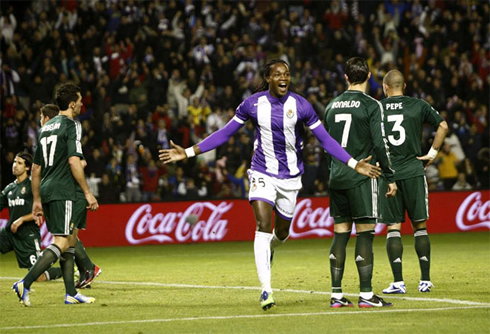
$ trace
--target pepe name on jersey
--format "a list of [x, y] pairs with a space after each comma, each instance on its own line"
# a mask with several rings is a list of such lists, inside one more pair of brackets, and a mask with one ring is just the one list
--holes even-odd
[[403, 102], [399, 102], [397, 103], [387, 103], [385, 106], [386, 110], [402, 110], [403, 108]]
[[333, 103], [332, 102], [331, 109], [346, 108], [359, 108], [361, 104], [360, 101], [351, 100], [349, 101], [337, 101]]

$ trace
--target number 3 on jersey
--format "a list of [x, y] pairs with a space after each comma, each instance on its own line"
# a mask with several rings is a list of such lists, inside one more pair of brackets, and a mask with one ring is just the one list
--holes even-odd
[[401, 124], [402, 124], [404, 117], [403, 115], [388, 115], [387, 117], [387, 121], [390, 122], [394, 122], [395, 124], [393, 125], [392, 132], [399, 132], [399, 139], [395, 139], [395, 136], [394, 136], [390, 134], [388, 137], [389, 142], [393, 145], [395, 146], [399, 146], [403, 144], [406, 138], [406, 134], [405, 130]]
[[[54, 161], [54, 156], [56, 148], [57, 140], [57, 135], [52, 135], [50, 136], [41, 138], [40, 142], [42, 146], [42, 151], [44, 159], [45, 166], [52, 166]], [[48, 157], [48, 149], [49, 151], [49, 160]]]

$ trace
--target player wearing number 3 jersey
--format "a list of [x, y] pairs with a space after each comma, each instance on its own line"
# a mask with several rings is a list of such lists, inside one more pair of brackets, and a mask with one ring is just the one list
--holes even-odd
[[[334, 219], [334, 237], [330, 251], [330, 262], [332, 289], [331, 307], [353, 306], [351, 302], [342, 295], [342, 282], [346, 253], [346, 246], [352, 230], [352, 224], [356, 223], [357, 238], [355, 254], [355, 259], [360, 279], [360, 290], [359, 307], [371, 307], [392, 306], [373, 294], [371, 285], [373, 266], [372, 246], [376, 220], [379, 216], [378, 209], [378, 186], [376, 180], [354, 173], [334, 156], [331, 163], [330, 180], [330, 204], [331, 214]], [[390, 181], [390, 188], [386, 195], [391, 196], [396, 193], [396, 185], [393, 181], [393, 174], [389, 157], [389, 153], [383, 131], [383, 108], [380, 102], [365, 94], [367, 82], [371, 74], [364, 58], [355, 57], [348, 60], [345, 67], [345, 78], [348, 83], [348, 90], [332, 100], [325, 110], [325, 126], [333, 138], [339, 142], [354, 159], [361, 159], [374, 155], [373, 163], [378, 161], [382, 169], [384, 177]]]
[[[385, 109], [385, 126], [392, 159], [396, 182], [399, 190], [395, 197], [383, 199], [380, 208], [383, 216], [380, 222], [388, 224], [387, 243], [387, 251], [394, 278], [393, 283], [382, 292], [389, 294], [406, 292], [402, 274], [402, 258], [403, 248], [400, 231], [401, 223], [405, 221], [405, 210], [407, 212], [412, 224], [415, 238], [414, 246], [419, 259], [421, 273], [419, 292], [429, 292], [433, 285], [430, 279], [430, 243], [426, 227], [426, 221], [429, 217], [428, 204], [428, 190], [424, 170], [424, 163], [431, 164], [443, 142], [448, 128], [447, 124], [435, 109], [425, 101], [402, 95], [405, 88], [404, 78], [401, 72], [397, 70], [392, 70], [387, 73], [383, 81], [383, 88], [387, 98], [381, 101]], [[431, 148], [427, 155], [422, 156], [421, 147], [421, 141], [424, 122], [432, 125], [437, 131]]]
[[[362, 160], [358, 162], [354, 159], [326, 132], [311, 105], [301, 96], [289, 91], [290, 79], [289, 65], [280, 59], [273, 59], [265, 65], [263, 75], [264, 80], [256, 93], [246, 99], [239, 105], [233, 118], [225, 127], [214, 133], [198, 144], [186, 149], [172, 143], [172, 149], [160, 151], [160, 159], [167, 163], [181, 160], [213, 149], [223, 144], [249, 120], [254, 124], [256, 130], [255, 149], [249, 174], [250, 182], [249, 199], [252, 205], [257, 225], [254, 243], [255, 260], [262, 291], [260, 299], [261, 306], [265, 311], [276, 304], [272, 296], [271, 279], [271, 263], [275, 247], [285, 242], [289, 235], [289, 229], [295, 208], [297, 194], [301, 187], [301, 175], [304, 171], [301, 151], [303, 143], [303, 127], [307, 126], [321, 143], [322, 147], [344, 164], [348, 164], [354, 171], [374, 178], [379, 175], [379, 169]], [[274, 230], [272, 234], [272, 213], [275, 209]]]

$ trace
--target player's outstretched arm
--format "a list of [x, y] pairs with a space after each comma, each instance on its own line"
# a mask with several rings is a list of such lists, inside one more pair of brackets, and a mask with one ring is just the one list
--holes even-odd
[[[372, 156], [368, 156], [368, 157], [357, 162], [355, 166], [355, 171], [362, 175], [372, 178], [376, 178], [380, 176], [381, 175], [381, 171], [380, 167], [372, 165], [369, 163], [372, 158]], [[348, 164], [349, 166], [351, 162], [349, 160]]]
[[165, 149], [159, 150], [159, 160], [163, 161], [166, 164], [183, 160], [189, 157], [191, 157], [201, 153], [199, 147], [196, 145], [186, 149], [176, 144], [171, 140], [170, 143], [172, 147], [171, 149]]

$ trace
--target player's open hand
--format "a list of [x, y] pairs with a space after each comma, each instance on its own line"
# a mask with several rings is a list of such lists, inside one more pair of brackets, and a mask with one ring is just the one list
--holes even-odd
[[359, 161], [356, 166], [355, 169], [359, 174], [370, 177], [371, 178], [376, 178], [380, 176], [381, 175], [381, 171], [380, 167], [376, 166], [374, 166], [369, 163], [372, 158], [372, 156], [368, 156], [368, 157]]
[[425, 156], [417, 157], [416, 157], [418, 160], [423, 161], [424, 167], [424, 169], [428, 169], [426, 168], [433, 163], [434, 159], [429, 156], [430, 155], [423, 155]]
[[87, 193], [89, 194], [85, 194], [85, 195], [87, 202], [88, 203], [86, 208], [92, 211], [96, 211], [99, 207], [97, 199], [96, 199], [92, 193]]
[[395, 182], [388, 184], [388, 189], [386, 195], [385, 193], [385, 197], [392, 197], [396, 195], [397, 190], [397, 186]]
[[166, 164], [178, 161], [183, 160], [188, 157], [187, 156], [184, 148], [178, 145], [176, 145], [171, 139], [170, 143], [173, 148], [171, 149], [165, 149], [159, 150], [159, 160], [161, 160]]
[[40, 201], [34, 201], [33, 204], [32, 214], [35, 222], [37, 226], [41, 226], [43, 221], [43, 214], [42, 205]]

